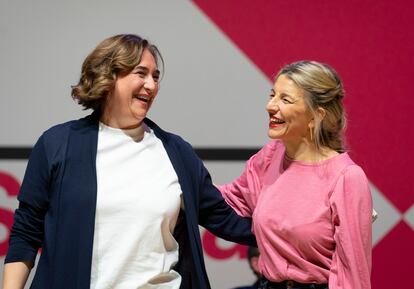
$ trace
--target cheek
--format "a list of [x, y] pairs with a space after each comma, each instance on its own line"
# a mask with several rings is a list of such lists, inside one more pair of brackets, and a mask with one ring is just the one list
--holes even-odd
[[154, 97], [158, 94], [159, 90], [159, 83], [157, 83], [155, 84], [154, 93]]
[[308, 130], [309, 128], [310, 119], [308, 117], [305, 113], [303, 114], [299, 117], [298, 118], [298, 126], [304, 130]]
[[159, 86], [157, 85], [153, 92], [153, 96], [152, 101], [151, 103], [155, 101], [155, 99], [157, 96], [159, 90]]
[[154, 90], [154, 94], [153, 92], [154, 95], [154, 98], [157, 96], [159, 89], [158, 85]]
[[285, 120], [289, 127], [293, 127], [298, 128], [302, 127], [304, 124], [304, 117], [298, 113], [297, 113], [290, 111], [291, 112], [286, 112], [286, 114], [282, 114]]
[[128, 86], [124, 85], [119, 85], [115, 87], [115, 91], [114, 95], [117, 100], [121, 102], [124, 102], [129, 98], [130, 94], [130, 90]]
[[288, 120], [292, 118], [292, 116], [294, 113], [291, 108], [285, 106], [287, 105], [283, 104], [280, 104], [279, 107], [280, 114], [281, 114], [284, 119], [284, 120]]

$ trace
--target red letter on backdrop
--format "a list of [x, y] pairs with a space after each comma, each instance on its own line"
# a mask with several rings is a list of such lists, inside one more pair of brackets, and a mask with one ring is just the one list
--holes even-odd
[[238, 255], [240, 259], [247, 259], [247, 247], [242, 245], [236, 244], [229, 248], [224, 249], [219, 247], [217, 243], [218, 238], [206, 230], [203, 232], [202, 241], [204, 250], [209, 257], [216, 259], [227, 259], [235, 255]]
[[[3, 188], [8, 196], [17, 196], [19, 191], [20, 185], [16, 178], [5, 172], [0, 171], [0, 188]], [[0, 256], [5, 256], [8, 248], [8, 241], [10, 232], [13, 222], [13, 212], [9, 210], [3, 209], [5, 208], [0, 208], [0, 223], [6, 226], [8, 230], [8, 234], [4, 241], [0, 243]]]

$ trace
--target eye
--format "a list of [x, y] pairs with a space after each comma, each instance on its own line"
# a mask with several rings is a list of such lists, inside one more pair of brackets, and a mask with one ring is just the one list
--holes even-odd
[[141, 70], [139, 70], [134, 73], [138, 75], [141, 77], [145, 77], [145, 72]]
[[159, 74], [155, 74], [154, 76], [153, 74], [153, 78], [155, 82], [158, 82], [160, 77]]
[[288, 104], [292, 104], [293, 103], [289, 98], [285, 97], [283, 97], [282, 100], [282, 102]]

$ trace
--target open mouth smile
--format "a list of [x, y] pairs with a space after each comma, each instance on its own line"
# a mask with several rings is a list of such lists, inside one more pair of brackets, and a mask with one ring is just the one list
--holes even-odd
[[285, 123], [285, 121], [276, 117], [271, 117], [270, 119], [270, 123], [273, 124], [275, 124], [276, 125]]
[[137, 99], [146, 103], [150, 102], [151, 98], [150, 96], [142, 95], [134, 95], [133, 98], [136, 99]]

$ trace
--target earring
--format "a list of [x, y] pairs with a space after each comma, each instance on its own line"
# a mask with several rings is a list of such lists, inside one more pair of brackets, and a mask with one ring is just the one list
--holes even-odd
[[312, 127], [309, 127], [310, 133], [310, 138], [312, 142], [313, 140], [313, 131]]

